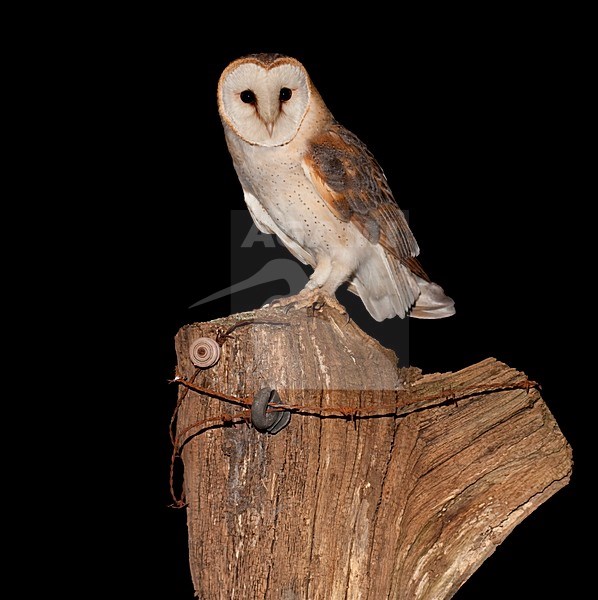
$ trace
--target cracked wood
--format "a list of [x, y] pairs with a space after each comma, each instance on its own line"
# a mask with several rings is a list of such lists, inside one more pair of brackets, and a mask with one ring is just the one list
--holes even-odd
[[[248, 397], [264, 386], [276, 387], [285, 403], [303, 405], [369, 407], [409, 398], [394, 416], [359, 417], [293, 415], [289, 426], [276, 436], [259, 433], [248, 425], [224, 426], [218, 424], [192, 438], [183, 449], [191, 573], [198, 598], [265, 599], [449, 599], [520, 521], [568, 482], [572, 468], [571, 451], [537, 389], [511, 388], [526, 376], [491, 358], [454, 373], [422, 375], [417, 369], [398, 369], [395, 355], [328, 307], [317, 315], [268, 309], [182, 327], [176, 338], [179, 373], [189, 380], [195, 371], [187, 349], [200, 336], [222, 340], [222, 359], [213, 367], [197, 374], [196, 383], [233, 396]], [[177, 426], [178, 433], [192, 423], [228, 412], [230, 407], [215, 398], [190, 391], [181, 404]], [[235, 323], [251, 318], [257, 322], [234, 329]], [[429, 402], [449, 389], [446, 401]], [[497, 388], [491, 392], [467, 393], [481, 387]]]

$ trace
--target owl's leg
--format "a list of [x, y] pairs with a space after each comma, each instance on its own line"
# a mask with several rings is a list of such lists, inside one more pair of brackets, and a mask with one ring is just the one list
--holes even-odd
[[[319, 260], [304, 289], [305, 290], [320, 290], [329, 280], [332, 273], [333, 265], [332, 260], [328, 257], [324, 257], [323, 259]], [[332, 293], [333, 296], [336, 289], [336, 287]]]

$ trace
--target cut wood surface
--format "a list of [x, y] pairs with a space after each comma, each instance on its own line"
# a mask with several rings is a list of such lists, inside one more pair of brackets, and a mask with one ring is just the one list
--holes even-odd
[[[529, 383], [525, 375], [492, 358], [456, 372], [424, 375], [417, 369], [399, 369], [395, 355], [332, 309], [315, 312], [266, 309], [183, 327], [176, 337], [180, 405], [177, 424], [177, 441], [182, 447], [191, 575], [199, 599], [325, 599], [449, 599], [518, 523], [569, 481], [572, 467], [571, 450], [533, 383]], [[239, 417], [245, 408], [189, 388], [196, 385], [245, 400], [264, 387], [276, 388], [284, 404], [295, 406], [289, 426], [275, 435], [261, 433]], [[201, 336], [219, 340], [221, 359], [211, 368], [199, 369], [190, 361], [190, 345]]]

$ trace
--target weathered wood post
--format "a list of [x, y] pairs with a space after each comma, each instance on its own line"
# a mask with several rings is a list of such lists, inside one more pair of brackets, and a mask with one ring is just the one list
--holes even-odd
[[[455, 373], [422, 375], [417, 369], [399, 369], [395, 355], [334, 310], [327, 308], [314, 314], [265, 309], [183, 327], [176, 337], [180, 404], [176, 432], [184, 467], [184, 491], [187, 507], [191, 573], [198, 598], [209, 599], [443, 599], [450, 598], [518, 523], [569, 481], [572, 467], [571, 450], [533, 383], [525, 375], [491, 358]], [[264, 387], [275, 388], [292, 414], [289, 425], [277, 434], [263, 433], [250, 425], [248, 405], [256, 392]], [[192, 362], [189, 349], [198, 338], [209, 338], [217, 342], [221, 355], [214, 365], [203, 369]]]

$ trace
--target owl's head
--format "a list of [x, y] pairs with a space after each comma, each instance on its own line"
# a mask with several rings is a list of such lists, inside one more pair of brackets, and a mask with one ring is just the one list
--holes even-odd
[[218, 86], [218, 104], [221, 118], [237, 135], [250, 144], [269, 147], [285, 145], [294, 138], [308, 110], [312, 87], [308, 74], [302, 64], [295, 59], [276, 54], [259, 54], [245, 57], [232, 62], [221, 75]]

